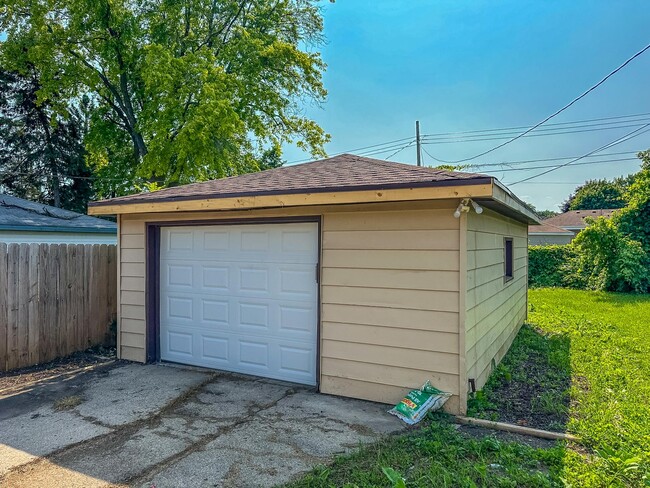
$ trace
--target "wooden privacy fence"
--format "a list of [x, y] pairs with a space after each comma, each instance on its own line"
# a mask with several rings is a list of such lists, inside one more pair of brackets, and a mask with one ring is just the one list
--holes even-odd
[[111, 341], [111, 328], [116, 316], [116, 245], [12, 244], [0, 243], [0, 372], [32, 365]]

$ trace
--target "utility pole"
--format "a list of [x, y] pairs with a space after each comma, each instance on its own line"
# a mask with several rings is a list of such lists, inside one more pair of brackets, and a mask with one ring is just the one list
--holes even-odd
[[416, 120], [416, 140], [417, 162], [417, 166], [421, 166], [421, 147], [420, 132], [420, 128], [419, 121]]

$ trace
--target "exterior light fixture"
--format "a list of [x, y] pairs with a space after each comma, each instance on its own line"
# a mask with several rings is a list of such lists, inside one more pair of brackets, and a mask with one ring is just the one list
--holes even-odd
[[[473, 206], [476, 213], [480, 215], [483, 211], [483, 208], [475, 202], [468, 198], [466, 198], [461, 201], [456, 209], [453, 214], [455, 218], [460, 218], [462, 213], [468, 213]], [[471, 203], [471, 207], [470, 206]]]

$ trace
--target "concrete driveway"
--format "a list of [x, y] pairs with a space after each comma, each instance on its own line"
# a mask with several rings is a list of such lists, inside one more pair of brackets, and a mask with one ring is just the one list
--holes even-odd
[[79, 373], [23, 387], [20, 391], [0, 393], [0, 486], [23, 487], [85, 487], [113, 486], [156, 487], [270, 486], [286, 482], [316, 465], [328, 462], [333, 456], [404, 428], [400, 421], [387, 413], [385, 405], [321, 395], [308, 388], [270, 380], [168, 366], [115, 363]]

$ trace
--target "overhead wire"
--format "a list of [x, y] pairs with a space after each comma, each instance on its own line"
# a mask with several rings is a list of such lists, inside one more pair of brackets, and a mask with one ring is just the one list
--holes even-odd
[[453, 161], [441, 161], [446, 163], [455, 164], [468, 161], [487, 155], [523, 137], [536, 129], [558, 115], [563, 112], [596, 89], [638, 57], [650, 49], [650, 43], [627, 59], [620, 65], [609, 73], [597, 83], [593, 85], [577, 97], [572, 100], [556, 111], [531, 127], [506, 141], [476, 155], [471, 157]]
[[[639, 158], [620, 158], [618, 159], [611, 159], [596, 161], [589, 161], [581, 163], [577, 162], [571, 165], [573, 166], [589, 165], [598, 164], [618, 162], [635, 161], [640, 162]], [[487, 170], [487, 173], [491, 171], [500, 173], [501, 172], [524, 171], [539, 169], [552, 168], [558, 165], [540, 165], [542, 166], [537, 166], [521, 168], [506, 168], [494, 170]]]
[[[645, 118], [650, 116], [650, 112], [645, 112], [641, 113], [615, 116], [586, 119], [576, 121], [558, 122], [547, 124], [545, 124], [545, 127], [555, 127], [585, 123], [632, 118]], [[512, 127], [497, 128], [487, 129], [473, 130], [450, 132], [423, 134], [423, 138], [429, 137], [446, 136], [461, 136], [464, 134], [483, 133], [520, 130], [528, 128], [528, 126], [514, 126]]]
[[[512, 165], [525, 164], [539, 162], [558, 161], [576, 158], [577, 156], [569, 156], [565, 157], [545, 158], [524, 160], [506, 161], [498, 163], [478, 163], [463, 165], [463, 168], [501, 167], [507, 167]], [[626, 151], [622, 152], [606, 153], [588, 156], [591, 158], [634, 154], [638, 154], [639, 151]]]
[[[368, 149], [377, 148], [381, 147], [383, 150], [383, 146], [393, 145], [397, 143], [402, 143], [405, 141], [414, 139], [412, 136], [376, 144], [353, 149], [351, 149], [335, 153], [334, 155], [338, 155], [348, 153], [353, 153], [358, 151], [362, 151]], [[312, 158], [303, 158], [305, 159], [291, 161], [284, 164], [289, 165], [312, 161]]]
[[[607, 130], [623, 129], [627, 128], [638, 127], [650, 121], [650, 119], [646, 119], [632, 124], [602, 127], [596, 128], [576, 130], [568, 130], [558, 131], [551, 133], [544, 132], [527, 134], [524, 138], [537, 137], [544, 137], [580, 133], [597, 132]], [[509, 135], [496, 135], [493, 137], [489, 137], [470, 139], [455, 139], [431, 141], [424, 141], [422, 145], [432, 145], [447, 144], [464, 143], [488, 141], [504, 139], [510, 137]], [[441, 160], [443, 162], [447, 161]]]
[[510, 186], [522, 183], [544, 175], [570, 165], [589, 156], [609, 148], [627, 141], [649, 131], [650, 131], [650, 122], [641, 127], [634, 130], [615, 140], [574, 159], [537, 174], [509, 184]]
[[413, 140], [407, 144], [400, 148], [389, 156], [385, 158], [387, 159], [385, 160], [389, 160], [403, 150], [409, 147], [415, 143], [417, 141]]
[[[539, 133], [534, 134], [535, 137], [568, 134], [583, 132], [590, 132], [594, 130], [605, 130], [634, 127], [634, 125], [622, 125], [636, 122], [640, 124], [650, 121], [650, 112], [579, 120], [547, 124], [546, 128], [540, 129]], [[445, 143], [476, 142], [488, 140], [497, 140], [509, 137], [513, 134], [505, 132], [523, 128], [527, 126], [515, 126], [511, 127], [476, 130], [453, 132], [432, 133], [421, 136], [422, 146], [434, 143]], [[331, 156], [347, 153], [353, 153], [364, 156], [376, 155], [392, 151], [400, 147], [404, 141], [414, 140], [413, 136], [345, 150], [334, 153]], [[290, 165], [313, 161], [313, 158], [304, 158], [299, 160], [287, 161], [285, 165]], [[453, 164], [455, 162], [441, 159], [429, 154], [432, 159], [442, 163]]]

